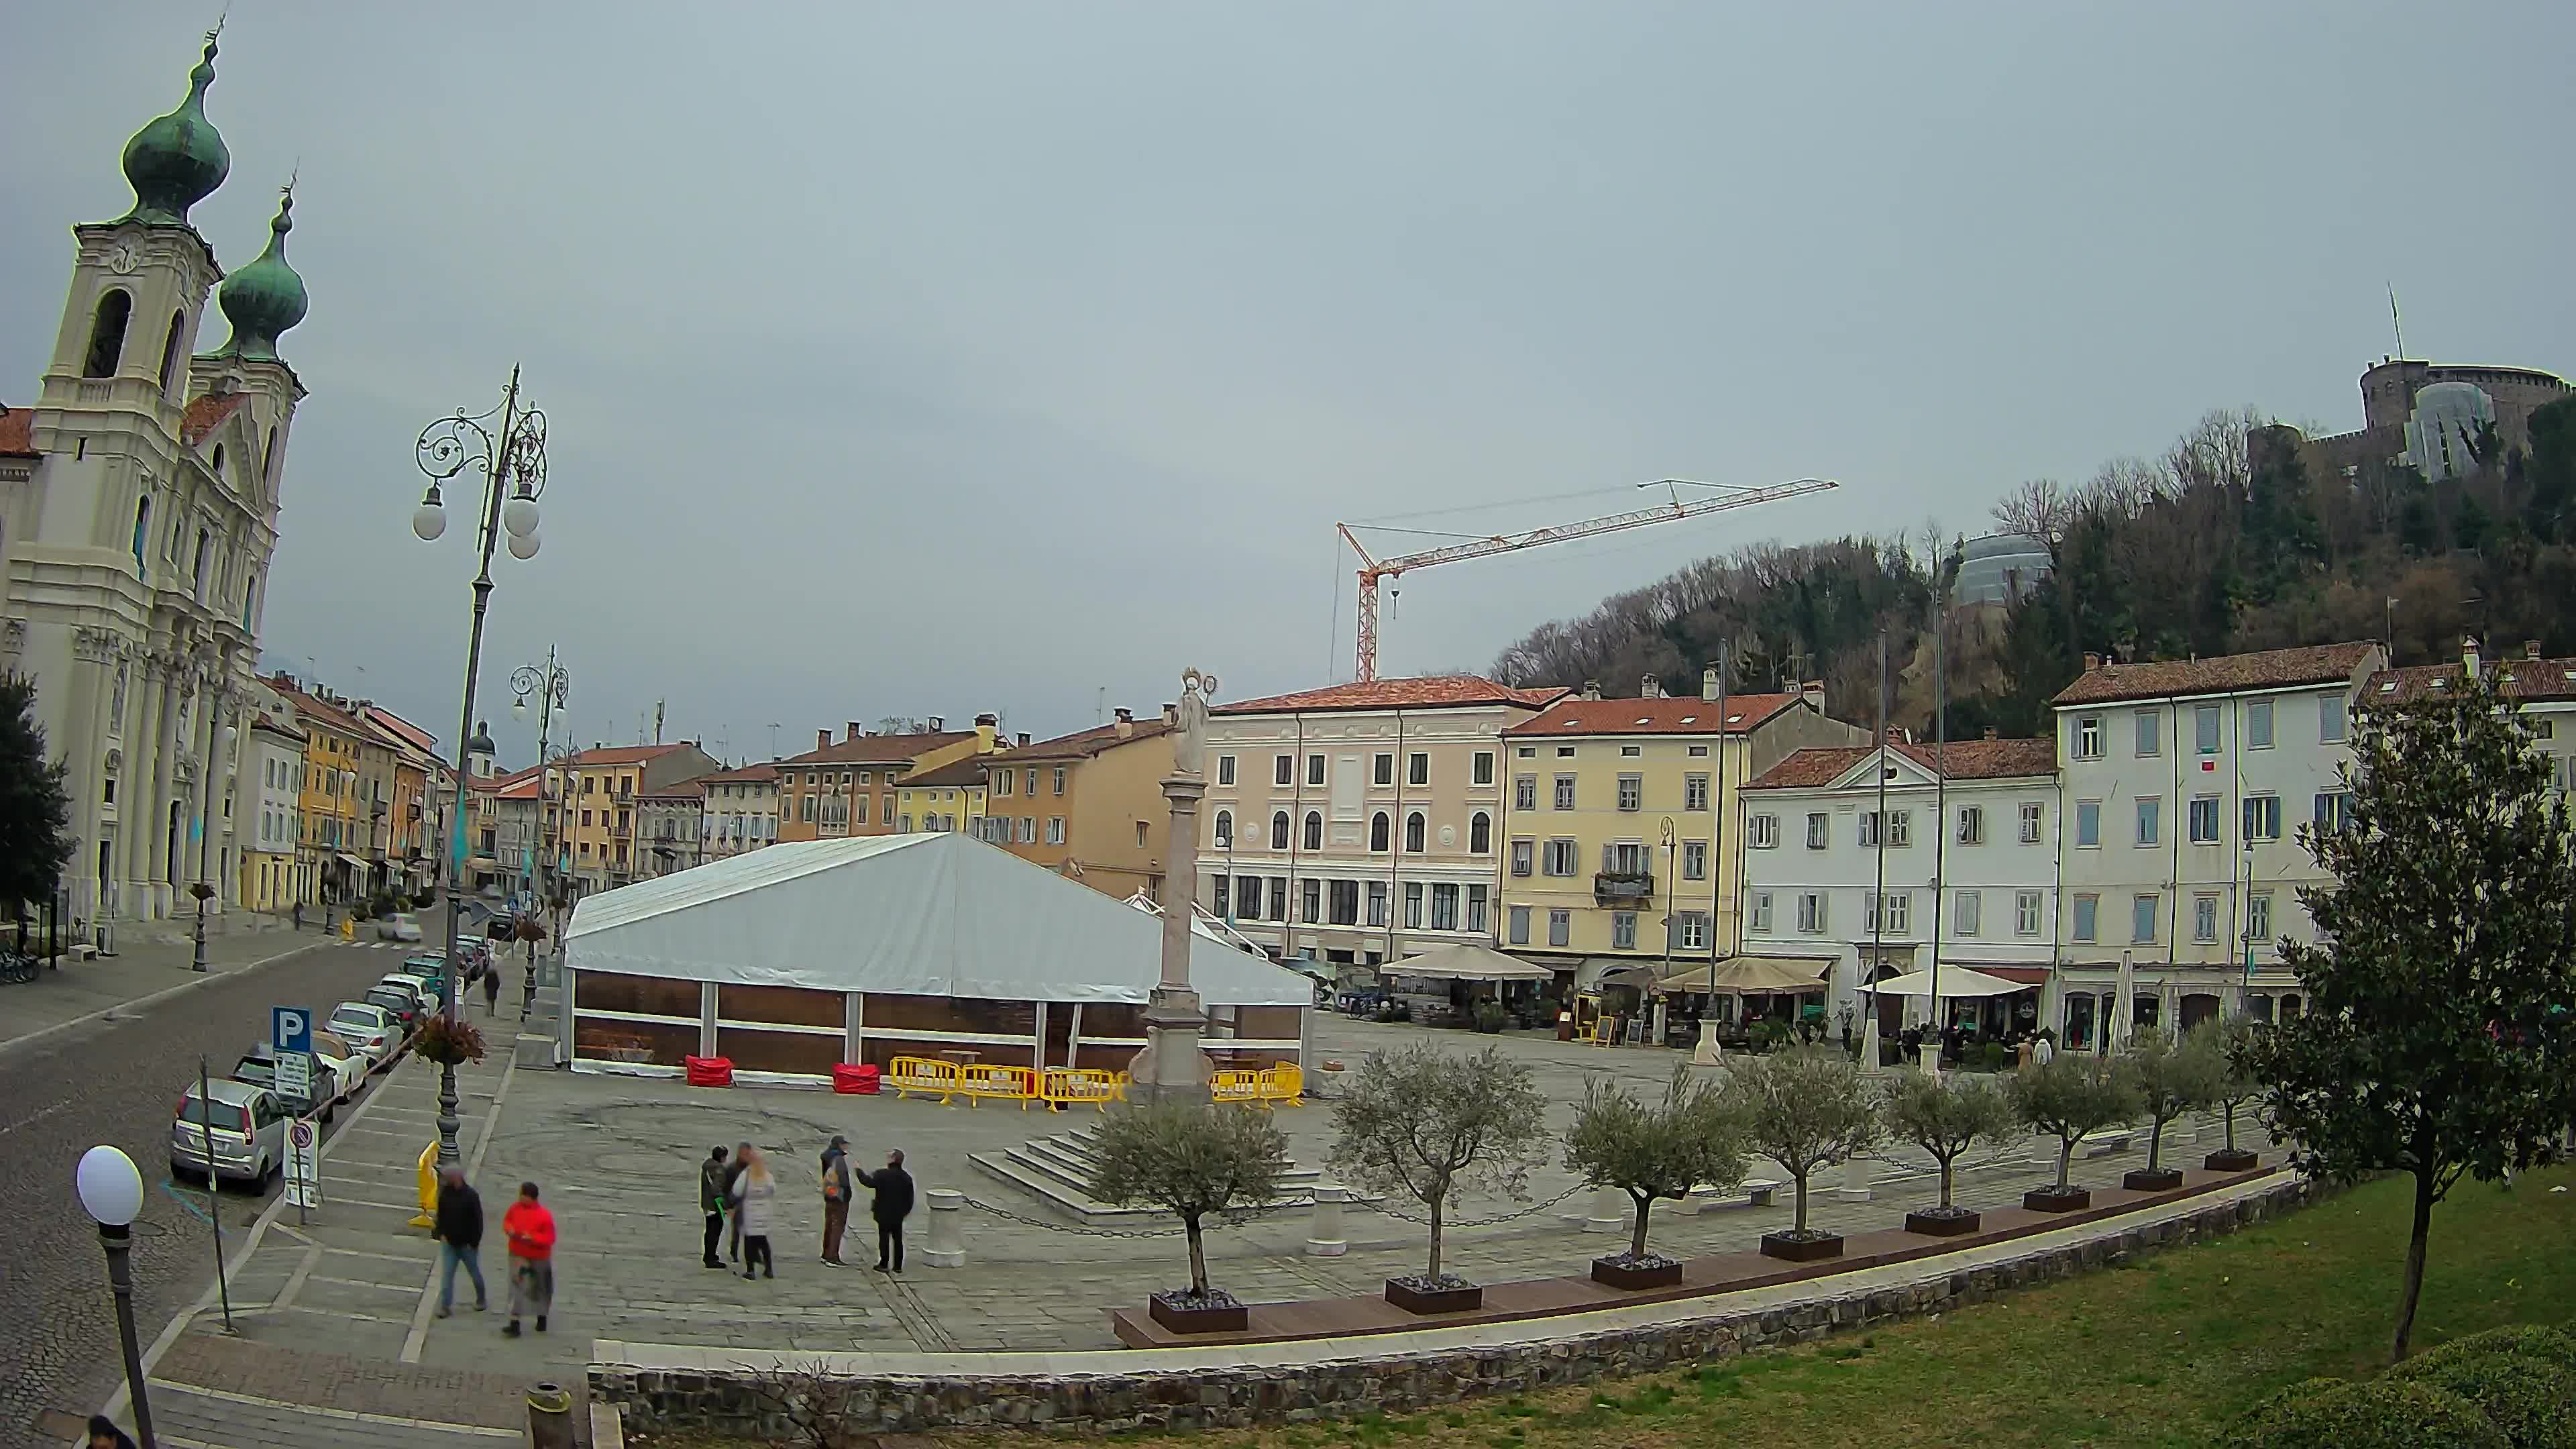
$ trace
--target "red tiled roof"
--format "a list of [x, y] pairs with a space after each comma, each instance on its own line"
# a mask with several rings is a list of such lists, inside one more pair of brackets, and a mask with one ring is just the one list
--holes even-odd
[[675, 783], [659, 789], [638, 792], [638, 798], [645, 799], [702, 797], [705, 793], [705, 781], [700, 778]]
[[[2498, 684], [2505, 698], [2528, 700], [2576, 700], [2576, 658], [2514, 658], [2482, 661], [2481, 673]], [[2372, 677], [2360, 697], [2363, 705], [2401, 702], [2434, 694], [2437, 679], [2445, 689], [2456, 687], [2466, 672], [2461, 662], [2415, 666], [2380, 671]]]
[[900, 762], [918, 755], [977, 738], [973, 731], [935, 732], [862, 735], [775, 762], [781, 768], [823, 764]]
[[[1944, 773], [1949, 780], [2017, 778], [2053, 775], [2056, 767], [2054, 739], [1979, 740], [1953, 741], [1942, 747], [1920, 742], [1892, 741], [1891, 748], [1929, 771]], [[1743, 787], [1749, 789], [1815, 788], [1827, 785], [1876, 752], [1874, 746], [1809, 747], [1795, 752]]]
[[369, 733], [354, 717], [340, 708], [286, 681], [281, 677], [268, 681], [271, 688], [286, 698], [296, 709], [299, 715], [309, 715], [341, 733], [362, 737]]
[[1745, 733], [1801, 700], [1795, 693], [1730, 695], [1725, 702], [1725, 722], [1721, 724], [1718, 704], [1695, 697], [1631, 698], [1590, 700], [1568, 697], [1549, 705], [1539, 714], [1502, 731], [1506, 736], [1535, 737], [1621, 734], [1654, 735]]
[[1117, 725], [1112, 723], [999, 752], [987, 758], [999, 763], [1012, 763], [1061, 759], [1088, 759], [1114, 746], [1163, 736], [1173, 728], [1159, 716], [1134, 722], [1129, 733], [1122, 736]]
[[1502, 704], [1542, 707], [1566, 694], [1562, 687], [1516, 689], [1477, 675], [1442, 675], [1357, 682], [1219, 705], [1211, 713], [1226, 715], [1457, 707]]
[[182, 418], [181, 437], [184, 444], [193, 447], [222, 424], [250, 400], [249, 393], [234, 392], [223, 394], [205, 394], [191, 401]]
[[535, 771], [533, 767], [518, 776], [501, 782], [495, 798], [515, 800], [534, 800], [539, 798], [539, 784]]
[[2078, 677], [2055, 696], [2052, 704], [2062, 706], [2320, 684], [2349, 679], [2380, 646], [2368, 640], [2189, 660], [2126, 664], [2107, 663]]
[[24, 408], [9, 408], [0, 404], [0, 456], [40, 457], [32, 442], [32, 410]]
[[907, 775], [898, 782], [902, 788], [946, 788], [983, 786], [987, 782], [986, 757], [968, 757], [919, 774]]
[[576, 767], [597, 767], [641, 764], [686, 747], [681, 743], [622, 747], [597, 747], [577, 753], [569, 763]]
[[778, 772], [775, 764], [759, 763], [702, 777], [702, 781], [709, 784], [728, 783], [766, 783], [775, 781]]

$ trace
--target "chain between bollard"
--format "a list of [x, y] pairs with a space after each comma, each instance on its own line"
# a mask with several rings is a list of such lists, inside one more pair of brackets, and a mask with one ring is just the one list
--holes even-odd
[[1144, 1239], [1183, 1236], [1187, 1230], [1183, 1227], [1143, 1230], [1115, 1230], [1071, 1225], [1037, 1219], [995, 1206], [961, 1193], [960, 1197], [965, 1205], [1021, 1225], [1064, 1234], [1114, 1239]]
[[[1509, 1213], [1478, 1219], [1443, 1219], [1442, 1229], [1489, 1226], [1524, 1218], [1551, 1208], [1586, 1189], [1579, 1183], [1554, 1196]], [[1428, 1215], [1416, 1215], [1387, 1206], [1380, 1202], [1366, 1201], [1355, 1196], [1350, 1204], [1402, 1221], [1426, 1227], [1431, 1222]]]

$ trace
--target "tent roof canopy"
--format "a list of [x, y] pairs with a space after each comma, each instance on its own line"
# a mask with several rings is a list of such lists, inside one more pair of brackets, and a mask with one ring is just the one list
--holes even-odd
[[1417, 956], [1382, 963], [1375, 968], [1381, 977], [1507, 981], [1518, 980], [1553, 981], [1555, 973], [1543, 964], [1525, 961], [1474, 943], [1460, 943]]
[[[780, 844], [580, 900], [564, 935], [565, 962], [571, 969], [733, 984], [1003, 1000], [1143, 1004], [1160, 977], [1160, 919], [964, 834], [941, 832]], [[1213, 1006], [1312, 1005], [1312, 987], [1303, 975], [1225, 944], [1202, 922], [1193, 922], [1190, 984]]]
[[1788, 957], [1737, 956], [1678, 972], [1655, 983], [1655, 990], [1667, 993], [1752, 994], [1820, 992], [1826, 988], [1821, 976], [1830, 963], [1820, 959]]
[[[1939, 994], [1943, 999], [1981, 997], [2005, 994], [2028, 989], [2023, 983], [1995, 977], [1965, 967], [1949, 966], [1939, 972]], [[1884, 978], [1863, 986], [1861, 990], [1911, 997], [1929, 997], [1933, 991], [1932, 973], [1925, 971]]]

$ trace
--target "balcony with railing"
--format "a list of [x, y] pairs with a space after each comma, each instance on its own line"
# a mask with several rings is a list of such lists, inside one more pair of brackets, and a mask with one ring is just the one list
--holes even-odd
[[1594, 882], [1596, 901], [1604, 903], [1622, 903], [1643, 902], [1653, 897], [1654, 879], [1651, 873], [1640, 871], [1611, 870], [1595, 873]]

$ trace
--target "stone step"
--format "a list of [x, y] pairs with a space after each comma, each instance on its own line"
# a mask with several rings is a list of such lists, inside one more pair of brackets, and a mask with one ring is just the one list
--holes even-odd
[[[1021, 1169], [1054, 1179], [1075, 1192], [1086, 1192], [1097, 1166], [1096, 1157], [1090, 1153], [1070, 1151], [1058, 1145], [1060, 1138], [1034, 1139], [1006, 1150], [1004, 1155]], [[1309, 1189], [1323, 1177], [1320, 1169], [1292, 1164], [1283, 1175], [1283, 1183], [1298, 1189]]]
[[[1083, 1187], [1069, 1183], [1052, 1174], [1034, 1169], [1006, 1153], [970, 1153], [969, 1162], [982, 1174], [1034, 1196], [1057, 1214], [1087, 1225], [1131, 1226], [1169, 1216], [1158, 1209], [1144, 1206], [1122, 1207], [1097, 1201]], [[1286, 1194], [1259, 1211], [1266, 1213], [1312, 1205], [1311, 1188]]]

